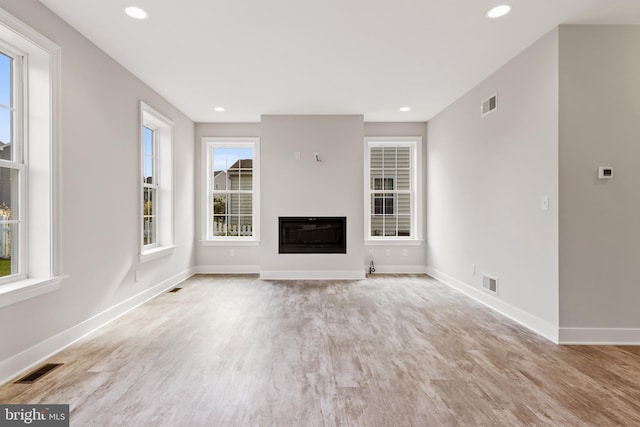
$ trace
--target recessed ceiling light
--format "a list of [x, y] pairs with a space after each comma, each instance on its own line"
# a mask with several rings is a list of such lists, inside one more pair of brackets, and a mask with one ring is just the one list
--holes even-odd
[[411, 108], [407, 106], [406, 106], [399, 108], [399, 111], [403, 112], [407, 112], [411, 110]]
[[125, 13], [129, 16], [133, 18], [143, 20], [141, 19], [146, 19], [148, 16], [147, 12], [140, 8], [133, 6], [125, 8]]
[[511, 6], [507, 5], [500, 5], [495, 7], [494, 7], [487, 12], [487, 17], [492, 18], [496, 18], [501, 17], [509, 13], [511, 9]]
[[225, 108], [221, 107], [216, 107], [215, 106], [214, 111], [219, 112], [224, 112], [225, 110]]

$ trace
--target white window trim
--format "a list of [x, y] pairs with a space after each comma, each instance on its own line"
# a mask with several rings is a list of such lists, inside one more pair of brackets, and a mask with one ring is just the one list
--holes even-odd
[[[142, 142], [142, 169], [144, 178], [145, 156], [144, 148], [145, 144], [144, 129], [150, 129], [153, 135], [152, 142], [152, 171], [153, 183], [147, 183], [143, 181], [142, 187], [143, 195], [146, 189], [155, 190], [155, 197], [152, 202], [154, 205], [154, 214], [148, 216], [156, 218], [152, 223], [154, 242], [149, 244], [144, 244], [144, 211], [143, 216], [142, 254], [144, 254], [160, 246], [159, 239], [159, 224], [161, 213], [162, 201], [160, 197], [159, 148], [159, 134], [160, 130], [155, 126], [147, 121], [144, 121], [145, 111], [143, 111]], [[144, 202], [143, 204], [143, 212], [144, 210]]]
[[[378, 245], [420, 245], [423, 241], [423, 235], [422, 188], [422, 137], [416, 136], [414, 137], [368, 137], [364, 138], [364, 158], [365, 162], [364, 173], [364, 181], [365, 245], [375, 246]], [[411, 179], [413, 190], [411, 194], [410, 202], [412, 207], [411, 218], [411, 224], [412, 236], [370, 236], [371, 219], [370, 184], [370, 147], [393, 146], [398, 146], [407, 146], [411, 147], [411, 160], [412, 164]]]
[[140, 158], [140, 174], [137, 182], [139, 183], [142, 176], [144, 159], [143, 136], [145, 126], [153, 129], [155, 134], [156, 160], [155, 179], [158, 187], [157, 196], [157, 230], [156, 243], [149, 245], [144, 245], [143, 234], [143, 215], [144, 211], [143, 192], [144, 185], [139, 185], [139, 228], [140, 247], [139, 262], [144, 263], [173, 254], [175, 247], [175, 220], [173, 156], [174, 122], [170, 119], [141, 100], [140, 105], [140, 124], [139, 128]]
[[[259, 246], [260, 240], [260, 150], [259, 137], [201, 137], [201, 144], [202, 174], [201, 179], [201, 199], [203, 205], [201, 227], [202, 233], [201, 246]], [[209, 203], [210, 185], [209, 173], [211, 166], [211, 154], [209, 148], [210, 145], [236, 147], [239, 145], [251, 146], [254, 150], [253, 173], [253, 202], [252, 206], [253, 228], [253, 235], [245, 237], [214, 237], [211, 232], [212, 203]]]
[[28, 278], [27, 227], [27, 207], [28, 201], [27, 194], [28, 176], [26, 144], [25, 138], [28, 134], [28, 94], [27, 90], [28, 72], [27, 54], [0, 41], [0, 50], [12, 59], [13, 63], [12, 73], [16, 84], [12, 88], [14, 97], [10, 102], [13, 106], [13, 118], [12, 153], [12, 160], [0, 160], [0, 167], [17, 171], [18, 181], [17, 185], [18, 191], [14, 200], [12, 210], [17, 213], [17, 217], [2, 223], [0, 227], [5, 224], [18, 225], [17, 252], [12, 253], [12, 259], [17, 257], [18, 271], [10, 275], [0, 278], [0, 286], [10, 283], [17, 282]]
[[[60, 171], [59, 142], [61, 138], [60, 116], [61, 106], [61, 50], [59, 46], [4, 10], [0, 8], [0, 39], [25, 53], [28, 57], [24, 67], [27, 78], [28, 93], [25, 103], [28, 107], [23, 124], [24, 138], [28, 137], [23, 152], [24, 158], [31, 168], [38, 168], [38, 174], [26, 173], [27, 189], [22, 207], [26, 213], [23, 217], [23, 226], [25, 234], [21, 247], [26, 249], [23, 259], [25, 277], [0, 286], [0, 307], [6, 306], [57, 290], [66, 276], [60, 274], [61, 259], [60, 224], [61, 211], [60, 194]], [[36, 227], [40, 230], [37, 236], [28, 232], [30, 227]]]
[[60, 287], [62, 280], [69, 276], [59, 276], [46, 279], [42, 278], [36, 279], [28, 278], [0, 286], [0, 308], [14, 304], [34, 297], [58, 290]]
[[174, 251], [177, 245], [173, 245], [169, 246], [155, 247], [144, 251], [144, 253], [141, 253], [139, 257], [139, 262], [144, 263], [166, 256], [171, 255]]

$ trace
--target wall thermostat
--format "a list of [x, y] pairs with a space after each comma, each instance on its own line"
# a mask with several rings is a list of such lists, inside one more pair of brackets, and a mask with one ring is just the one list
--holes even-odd
[[598, 175], [599, 179], [611, 179], [613, 176], [613, 168], [611, 167], [599, 167], [598, 171]]

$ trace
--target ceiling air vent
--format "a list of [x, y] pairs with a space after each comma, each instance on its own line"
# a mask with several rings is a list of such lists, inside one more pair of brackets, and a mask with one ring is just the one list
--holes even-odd
[[484, 273], [482, 277], [482, 281], [483, 289], [486, 291], [492, 293], [496, 295], [498, 294], [498, 281], [497, 277], [491, 276], [485, 274]]
[[490, 97], [482, 102], [481, 105], [481, 116], [483, 117], [497, 109], [497, 94], [495, 94]]

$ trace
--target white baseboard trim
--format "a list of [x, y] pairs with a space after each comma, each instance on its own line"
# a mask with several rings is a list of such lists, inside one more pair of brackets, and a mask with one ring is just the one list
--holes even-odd
[[496, 298], [480, 289], [474, 287], [456, 279], [431, 267], [427, 266], [426, 271], [428, 275], [453, 288], [479, 302], [502, 315], [513, 320], [556, 344], [559, 344], [559, 329], [552, 324], [536, 316]]
[[[375, 273], [390, 274], [426, 274], [427, 270], [426, 266], [422, 265], [375, 265]], [[369, 265], [367, 263], [365, 266], [365, 270], [368, 274], [369, 269]]]
[[640, 328], [560, 328], [559, 340], [560, 344], [573, 345], [640, 345]]
[[260, 273], [260, 265], [201, 265], [194, 268], [196, 274], [256, 274]]
[[150, 288], [145, 290], [82, 322], [27, 349], [10, 358], [0, 362], [0, 385], [5, 383], [34, 367], [50, 357], [100, 328], [115, 320], [130, 311], [185, 280], [194, 274], [194, 269], [190, 268]]
[[365, 274], [364, 270], [360, 270], [356, 271], [260, 271], [260, 279], [265, 280], [358, 280], [365, 279]]

